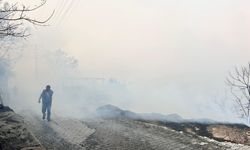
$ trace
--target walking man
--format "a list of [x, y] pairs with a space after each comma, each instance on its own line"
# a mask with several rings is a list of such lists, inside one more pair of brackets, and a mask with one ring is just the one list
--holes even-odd
[[45, 89], [42, 92], [39, 98], [39, 101], [38, 101], [40, 104], [42, 98], [42, 109], [43, 117], [41, 118], [45, 119], [46, 117], [46, 111], [47, 113], [47, 120], [50, 121], [51, 117], [50, 119], [51, 111], [52, 99], [53, 91], [51, 89], [50, 85], [47, 85]]

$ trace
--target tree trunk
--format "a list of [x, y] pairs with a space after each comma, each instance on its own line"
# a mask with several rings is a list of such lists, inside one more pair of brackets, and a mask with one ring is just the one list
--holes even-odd
[[248, 101], [247, 114], [247, 124], [250, 125], [250, 113], [249, 115], [250, 111], [250, 98]]

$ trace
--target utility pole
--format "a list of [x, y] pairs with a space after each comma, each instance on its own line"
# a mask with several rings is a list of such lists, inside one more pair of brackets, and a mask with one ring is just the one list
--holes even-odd
[[35, 63], [34, 61], [34, 67], [35, 79], [38, 80], [38, 52], [37, 45], [35, 45], [34, 51], [34, 55], [35, 55], [34, 59]]

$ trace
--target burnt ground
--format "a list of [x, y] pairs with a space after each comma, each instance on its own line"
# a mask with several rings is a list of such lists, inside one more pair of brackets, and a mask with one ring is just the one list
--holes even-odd
[[171, 130], [165, 127], [147, 123], [143, 122], [123, 119], [102, 119], [100, 120], [95, 120], [87, 123], [90, 127], [95, 128], [96, 132], [87, 138], [82, 144], [87, 149], [92, 150], [111, 150], [122, 149], [135, 150], [133, 149], [142, 150], [155, 150], [180, 149], [191, 150], [196, 149], [194, 150], [202, 149], [207, 150], [212, 149], [210, 150], [219, 149], [228, 149], [228, 147], [224, 146], [218, 144], [198, 137], [190, 134], [182, 133]]
[[0, 110], [0, 150], [18, 150], [22, 149], [23, 150], [27, 149], [42, 150], [43, 148], [39, 141], [37, 139], [29, 130], [22, 117], [13, 112], [9, 107], [2, 107]]
[[250, 129], [248, 126], [241, 124], [218, 123], [210, 123], [205, 124], [205, 123], [185, 122], [178, 123], [174, 122], [155, 122], [156, 124], [163, 125], [169, 128], [173, 129], [177, 131], [181, 131], [195, 135], [203, 136], [223, 142], [228, 141], [226, 142], [238, 143], [248, 145], [250, 145]]
[[115, 106], [111, 105], [105, 105], [97, 109], [97, 115], [103, 118], [111, 118], [115, 119], [124, 118], [130, 120], [134, 120], [142, 122], [154, 124], [160, 126], [164, 126], [179, 132], [183, 132], [194, 136], [201, 137], [205, 137], [216, 140], [222, 142], [230, 142], [238, 144], [250, 145], [250, 129], [248, 126], [241, 124], [219, 123], [215, 121], [207, 119], [189, 120], [181, 118], [179, 115], [175, 114], [170, 115], [152, 114], [141, 114], [135, 113], [125, 110], [123, 110]]
[[230, 147], [213, 142], [190, 134], [182, 133], [175, 131], [165, 127], [153, 124], [127, 119], [106, 119], [96, 118], [91, 120], [79, 121], [72, 119], [63, 119], [54, 116], [52, 122], [43, 121], [40, 117], [36, 116], [26, 116], [27, 121], [28, 119], [29, 128], [36, 136], [42, 144], [46, 149], [71, 150], [71, 149], [76, 150], [118, 150], [154, 150], [183, 149], [187, 150], [212, 149], [210, 150], [219, 149], [226, 149], [230, 148]]
[[[161, 150], [176, 149], [195, 150], [234, 149], [239, 149], [246, 150], [250, 148], [248, 146], [219, 142], [193, 134], [186, 132], [174, 130], [164, 125], [153, 122], [138, 121], [125, 118], [112, 118], [114, 119], [94, 118], [80, 121], [80, 120], [69, 118], [64, 118], [53, 115], [52, 121], [48, 122], [41, 119], [41, 116], [27, 112], [22, 114], [25, 117], [16, 117], [20, 119], [14, 119], [10, 116], [3, 116], [4, 113], [0, 113], [5, 120], [0, 122], [1, 124], [7, 120], [15, 120], [8, 123], [11, 123], [2, 125], [0, 134], [1, 146], [5, 144], [5, 148], [1, 147], [0, 149], [19, 149], [33, 146], [43, 148], [50, 150], [119, 150]], [[23, 126], [23, 128], [17, 127], [12, 128], [16, 120], [19, 120]], [[26, 140], [28, 145], [21, 145], [17, 141], [21, 139]], [[14, 133], [19, 133], [19, 131], [23, 131], [25, 137], [19, 137]], [[3, 143], [3, 139], [9, 143]], [[6, 131], [5, 134], [1, 131]], [[6, 130], [10, 128], [10, 131]], [[15, 115], [14, 111], [12, 114]], [[15, 138], [14, 140], [10, 138]]]

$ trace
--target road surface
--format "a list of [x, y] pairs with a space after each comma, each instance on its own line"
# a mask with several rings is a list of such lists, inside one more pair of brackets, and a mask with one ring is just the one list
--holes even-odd
[[64, 118], [53, 116], [53, 120], [51, 122], [43, 121], [40, 116], [28, 115], [26, 113], [25, 117], [27, 120], [30, 129], [46, 149], [71, 150], [69, 149], [80, 150], [169, 150], [177, 149], [190, 150], [197, 150], [231, 149], [249, 149], [249, 147], [247, 146], [227, 143], [217, 142], [213, 140], [193, 135], [175, 131], [165, 127], [143, 122], [125, 119], [90, 119], [82, 121], [75, 119]]

